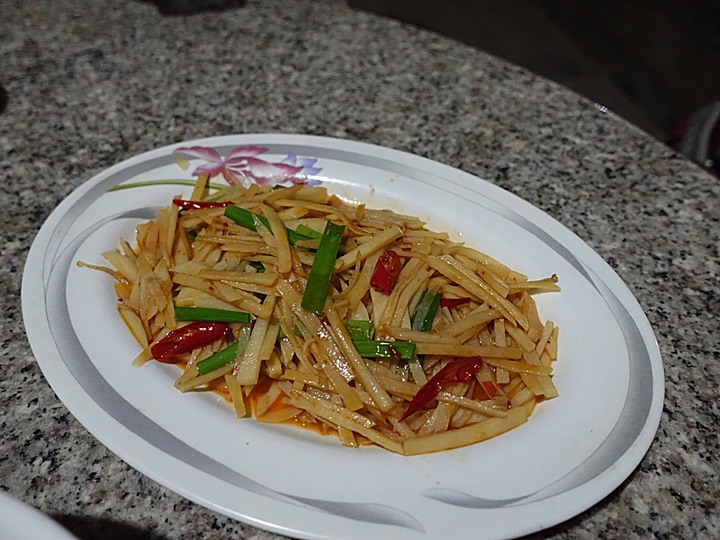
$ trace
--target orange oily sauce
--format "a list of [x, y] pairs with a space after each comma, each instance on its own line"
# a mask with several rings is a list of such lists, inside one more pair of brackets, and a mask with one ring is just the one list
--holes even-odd
[[[257, 415], [258, 405], [258, 400], [265, 396], [273, 382], [271, 378], [264, 376], [246, 397], [246, 403], [249, 412], [248, 416], [262, 423], [279, 424], [306, 429], [321, 435], [331, 435], [338, 436], [338, 430], [321, 421], [312, 418], [290, 405], [282, 398], [287, 396], [281, 393], [261, 415]], [[232, 405], [232, 399], [225, 383], [220, 379], [216, 379], [207, 385], [207, 391], [212, 391], [224, 399], [228, 404]], [[526, 408], [528, 417], [531, 415], [538, 403], [546, 400], [540, 396], [536, 396], [536, 399], [531, 400], [521, 406]], [[374, 443], [358, 433], [353, 433], [357, 446], [373, 446]], [[488, 397], [480, 384], [475, 387], [473, 398], [481, 399]], [[299, 412], [293, 416], [277, 421], [272, 417], [281, 417], [292, 409]], [[510, 400], [520, 389], [517, 385], [505, 394]], [[447, 430], [452, 431], [459, 428], [448, 426]]]

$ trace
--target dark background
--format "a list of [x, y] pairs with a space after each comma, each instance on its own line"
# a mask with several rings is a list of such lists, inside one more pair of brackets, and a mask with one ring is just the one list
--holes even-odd
[[353, 7], [387, 15], [455, 38], [522, 66], [568, 87], [615, 112], [658, 139], [668, 141], [684, 119], [709, 102], [720, 100], [720, 2], [713, 0], [607, 0], [599, 3], [570, 0], [349, 0]]
[[[606, 0], [602, 2], [566, 0], [339, 0], [357, 9], [373, 12], [413, 24], [459, 40], [521, 66], [567, 87], [616, 113], [660, 141], [678, 141], [691, 115], [712, 102], [720, 102], [720, 0]], [[199, 11], [241, 8], [246, 0], [140, 0], [154, 3], [163, 14], [189, 14]], [[4, 109], [8, 97], [0, 86], [0, 113]]]

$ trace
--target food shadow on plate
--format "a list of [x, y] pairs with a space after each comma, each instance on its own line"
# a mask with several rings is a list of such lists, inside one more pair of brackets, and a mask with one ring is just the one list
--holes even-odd
[[55, 514], [51, 516], [55, 521], [80, 540], [169, 540], [168, 537], [156, 532], [150, 532], [141, 529], [131, 524], [116, 521], [111, 519], [83, 516]]

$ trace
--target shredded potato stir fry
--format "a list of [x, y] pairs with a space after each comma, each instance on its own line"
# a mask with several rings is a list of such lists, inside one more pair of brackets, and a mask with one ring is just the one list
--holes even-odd
[[135, 361], [138, 366], [152, 359], [178, 365], [183, 371], [174, 385], [182, 392], [203, 390], [219, 392], [231, 402], [238, 417], [254, 417], [261, 422], [294, 424], [337, 435], [345, 447], [373, 444], [399, 454], [412, 455], [457, 448], [493, 437], [524, 423], [538, 402], [558, 396], [550, 374], [557, 355], [558, 329], [551, 321], [541, 322], [532, 294], [559, 290], [556, 276], [533, 281], [484, 254], [430, 230], [417, 218], [347, 204], [320, 187], [233, 186], [209, 196], [201, 175], [190, 200], [177, 200], [159, 212], [159, 218], [138, 226], [135, 248], [122, 239], [118, 250], [102, 254], [113, 268], [93, 267], [113, 275], [119, 313], [143, 349]]

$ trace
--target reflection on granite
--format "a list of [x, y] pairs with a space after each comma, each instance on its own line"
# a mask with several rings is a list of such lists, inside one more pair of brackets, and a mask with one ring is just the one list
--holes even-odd
[[33, 237], [52, 209], [75, 188], [99, 171], [134, 154], [174, 142], [210, 135], [272, 131], [325, 135], [365, 141], [414, 152], [484, 177], [542, 208], [580, 236], [614, 267], [638, 298], [656, 332], [664, 360], [667, 387], [665, 405], [658, 436], [639, 467], [620, 488], [584, 514], [541, 535], [559, 538], [720, 538], [718, 463], [720, 459], [718, 437], [720, 369], [719, 183], [628, 124], [559, 86], [456, 42], [399, 23], [351, 10], [339, 2], [313, 0], [250, 2], [240, 10], [163, 18], [151, 4], [127, 0], [31, 0], [2, 9], [0, 28], [4, 86], [10, 99], [0, 119], [0, 171], [6, 180], [0, 249], [3, 314], [2, 344], [0, 487], [54, 516], [86, 538], [112, 538], [114, 525], [150, 538], [276, 537], [191, 503], [130, 468], [90, 435], [56, 398], [36, 364], [26, 339], [20, 309], [21, 270]]

